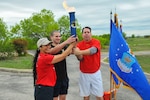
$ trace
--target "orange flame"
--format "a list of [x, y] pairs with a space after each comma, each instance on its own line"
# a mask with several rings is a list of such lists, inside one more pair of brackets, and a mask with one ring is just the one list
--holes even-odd
[[75, 12], [75, 8], [73, 7], [69, 7], [66, 2], [66, 0], [64, 0], [63, 5], [64, 8], [69, 12]]

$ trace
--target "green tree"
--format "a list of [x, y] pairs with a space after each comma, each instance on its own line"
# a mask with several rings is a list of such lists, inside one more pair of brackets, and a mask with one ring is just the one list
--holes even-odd
[[[4, 20], [0, 18], [0, 52], [3, 52], [12, 51], [12, 47], [10, 45], [10, 41], [9, 34], [6, 23], [3, 21]], [[11, 48], [11, 49], [10, 50], [10, 48]]]
[[[70, 21], [69, 16], [64, 15], [58, 19], [58, 23], [59, 25], [60, 31], [63, 37], [62, 36], [62, 41], [66, 40], [70, 35]], [[77, 33], [78, 37], [81, 37], [81, 27], [76, 18], [76, 35]]]
[[135, 38], [135, 35], [133, 33], [131, 37], [134, 38]]
[[59, 31], [60, 29], [61, 34], [69, 34], [70, 32], [70, 31], [69, 27], [70, 29], [69, 25], [70, 27], [69, 22], [69, 16], [64, 15], [58, 19], [59, 29], [60, 27]]
[[6, 23], [3, 21], [4, 20], [0, 18], [0, 41], [4, 41], [7, 37], [8, 30], [7, 27]]
[[0, 60], [6, 60], [4, 59], [9, 58], [13, 56], [12, 53], [14, 51], [13, 46], [11, 43], [9, 36], [9, 31], [8, 31], [6, 23], [3, 21], [4, 20], [0, 18]]
[[126, 33], [124, 32], [122, 33], [124, 38], [126, 39], [127, 37], [126, 38]]
[[[28, 19], [21, 20], [19, 24], [17, 24], [11, 28], [11, 32], [15, 38], [25, 38], [28, 42], [29, 45], [28, 46], [29, 49], [37, 47], [35, 46], [35, 42], [36, 42], [38, 38], [43, 37], [49, 37], [49, 33], [53, 31], [54, 30], [60, 30], [60, 32], [61, 32], [63, 36], [62, 40], [66, 40], [70, 35], [70, 25], [69, 20], [70, 20], [68, 16], [64, 15], [57, 20], [59, 21], [55, 21], [54, 18], [54, 14], [49, 10], [44, 9], [39, 13], [33, 13], [31, 17], [27, 18]], [[76, 19], [76, 28], [78, 36], [80, 33], [81, 35], [81, 27], [78, 23]]]
[[103, 49], [107, 48], [105, 47], [109, 45], [109, 42], [110, 34], [104, 34], [102, 35], [94, 35], [91, 37], [95, 38], [99, 40]]
[[37, 41], [37, 38], [44, 37], [50, 36], [49, 35], [49, 33], [54, 30], [58, 30], [59, 28], [58, 24], [54, 19], [54, 14], [49, 10], [44, 9], [39, 13], [33, 13], [31, 17], [20, 21], [20, 23], [16, 25], [13, 28], [12, 26], [11, 32], [13, 32], [15, 34], [19, 34], [19, 36], [23, 36], [25, 38], [36, 39]]
[[29, 45], [28, 44], [28, 49], [33, 49], [37, 46], [35, 45], [37, 40], [41, 37], [49, 37], [49, 33], [54, 30], [58, 30], [59, 28], [58, 24], [54, 19], [54, 14], [49, 10], [44, 9], [39, 12], [41, 13], [33, 13], [31, 17], [27, 18], [28, 19], [21, 20], [19, 24], [17, 24], [11, 28], [11, 33], [13, 33], [14, 38], [23, 38], [27, 40]]
[[16, 26], [12, 26], [11, 32], [11, 36], [14, 37], [21, 37], [19, 38], [23, 37], [21, 31], [21, 26], [18, 24], [14, 25]]

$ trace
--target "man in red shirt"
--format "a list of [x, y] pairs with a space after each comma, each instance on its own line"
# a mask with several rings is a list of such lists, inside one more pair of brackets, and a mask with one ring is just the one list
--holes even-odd
[[100, 41], [92, 38], [91, 29], [90, 27], [84, 27], [82, 30], [82, 34], [83, 40], [78, 43], [76, 48], [74, 48], [74, 53], [79, 61], [80, 61], [80, 76], [79, 81], [80, 95], [84, 97], [84, 100], [90, 100], [90, 94], [92, 94], [96, 96], [96, 100], [103, 100], [103, 87], [101, 74], [100, 67], [100, 52], [101, 46]]

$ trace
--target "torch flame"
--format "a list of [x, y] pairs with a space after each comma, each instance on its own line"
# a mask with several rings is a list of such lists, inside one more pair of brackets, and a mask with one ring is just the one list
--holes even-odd
[[64, 8], [69, 12], [75, 12], [75, 8], [73, 7], [69, 7], [66, 2], [66, 0], [64, 0], [63, 5]]

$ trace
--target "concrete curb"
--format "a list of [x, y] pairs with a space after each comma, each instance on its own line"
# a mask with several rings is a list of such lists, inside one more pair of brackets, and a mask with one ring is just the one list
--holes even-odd
[[6, 68], [0, 67], [0, 71], [10, 72], [19, 73], [32, 73], [32, 69], [20, 69], [10, 68]]

